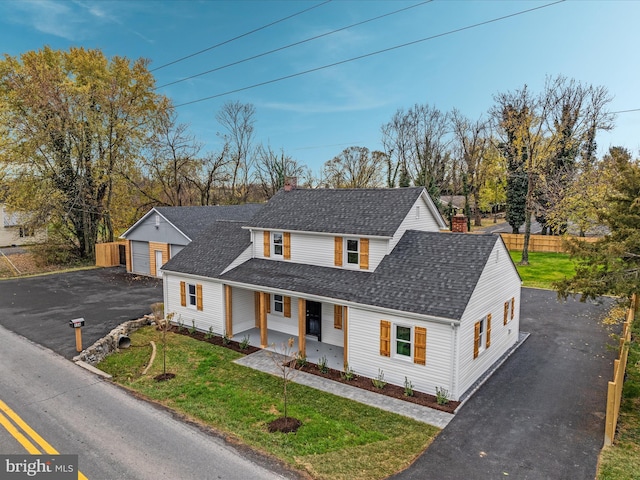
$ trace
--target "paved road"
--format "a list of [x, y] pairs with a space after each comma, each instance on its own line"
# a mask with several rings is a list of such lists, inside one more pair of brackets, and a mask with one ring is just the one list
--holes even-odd
[[69, 320], [81, 317], [85, 318], [86, 326], [82, 328], [83, 348], [88, 347], [118, 325], [128, 320], [139, 318], [151, 312], [150, 304], [162, 301], [162, 280], [128, 274], [123, 267], [112, 267], [0, 281], [0, 324], [11, 330], [53, 350], [67, 358], [71, 358], [77, 354], [75, 347], [75, 333], [68, 325]]
[[[169, 412], [156, 408], [77, 366], [52, 352], [0, 327], [0, 399], [60, 454], [79, 454], [79, 469], [89, 480], [142, 479], [198, 480], [211, 479], [281, 479], [286, 477], [272, 472], [266, 459], [257, 456], [249, 451], [239, 451], [228, 444], [221, 438], [209, 435], [191, 425], [173, 418]], [[4, 454], [26, 454], [26, 449], [2, 426], [3, 414], [0, 408], [0, 452]], [[30, 436], [30, 442], [37, 446], [37, 442]]]
[[615, 353], [607, 350], [608, 334], [598, 321], [607, 309], [608, 301], [598, 305], [571, 300], [560, 305], [554, 292], [534, 289], [522, 289], [521, 330], [532, 333], [528, 339], [469, 401], [423, 455], [409, 469], [391, 478], [399, 480], [450, 480], [470, 479], [477, 480], [505, 478], [521, 480], [561, 480], [594, 479], [597, 459], [603, 440], [607, 381], [612, 374]]

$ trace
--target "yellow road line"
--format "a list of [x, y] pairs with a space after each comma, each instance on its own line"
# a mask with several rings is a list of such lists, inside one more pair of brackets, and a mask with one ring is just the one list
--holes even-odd
[[36, 455], [43, 453], [21, 433], [18, 430], [4, 415], [0, 414], [0, 424], [26, 449], [28, 453]]
[[[48, 454], [58, 455], [59, 453], [24, 421], [10, 408], [0, 399], [0, 410], [4, 415], [0, 414], [0, 424], [26, 449], [28, 453], [37, 455], [43, 453], [10, 422], [9, 418], [18, 426]], [[78, 471], [78, 480], [88, 480], [85, 475]]]

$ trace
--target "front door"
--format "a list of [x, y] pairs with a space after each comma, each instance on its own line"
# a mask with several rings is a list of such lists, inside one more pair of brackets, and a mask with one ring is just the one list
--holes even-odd
[[155, 273], [157, 277], [161, 277], [161, 273], [160, 271], [162, 264], [163, 266], [162, 255], [162, 251], [158, 250], [155, 250], [155, 261], [156, 271]]
[[321, 303], [317, 302], [310, 301], [306, 301], [306, 335], [312, 335], [317, 336], [319, 342], [321, 340]]

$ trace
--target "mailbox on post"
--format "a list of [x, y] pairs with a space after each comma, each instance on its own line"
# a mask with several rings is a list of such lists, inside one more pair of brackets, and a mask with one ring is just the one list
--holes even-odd
[[79, 328], [85, 325], [85, 322], [83, 318], [77, 318], [79, 319], [74, 319], [69, 321], [69, 326], [75, 328]]
[[81, 353], [82, 349], [82, 344], [81, 329], [85, 324], [84, 318], [78, 318], [69, 321], [69, 326], [74, 328], [75, 332], [76, 342], [76, 350]]

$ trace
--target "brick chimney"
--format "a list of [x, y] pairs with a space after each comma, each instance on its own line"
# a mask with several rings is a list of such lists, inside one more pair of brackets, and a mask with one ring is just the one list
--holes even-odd
[[286, 177], [284, 185], [284, 190], [288, 192], [289, 192], [297, 188], [297, 177]]
[[452, 232], [463, 233], [468, 233], [467, 224], [467, 220], [465, 214], [457, 214], [452, 217]]

